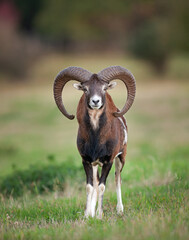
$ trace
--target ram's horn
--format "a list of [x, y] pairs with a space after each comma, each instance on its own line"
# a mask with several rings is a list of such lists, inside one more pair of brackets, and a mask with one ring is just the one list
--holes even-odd
[[118, 66], [113, 66], [106, 68], [98, 73], [99, 78], [100, 78], [105, 81], [109, 82], [116, 79], [123, 81], [126, 86], [127, 90], [127, 98], [126, 102], [124, 106], [120, 112], [115, 112], [114, 115], [115, 117], [119, 117], [124, 115], [130, 108], [132, 105], [133, 104], [136, 92], [136, 84], [135, 79], [132, 73], [126, 69], [122, 67]]
[[78, 67], [68, 67], [60, 72], [56, 77], [54, 83], [54, 88], [53, 90], [54, 94], [54, 98], [57, 105], [59, 109], [62, 113], [64, 115], [69, 119], [74, 119], [75, 116], [73, 115], [68, 114], [68, 113], [66, 110], [62, 101], [62, 92], [64, 87], [67, 82], [71, 80], [75, 80], [81, 82], [85, 82], [89, 80], [92, 74], [88, 71], [82, 68]]

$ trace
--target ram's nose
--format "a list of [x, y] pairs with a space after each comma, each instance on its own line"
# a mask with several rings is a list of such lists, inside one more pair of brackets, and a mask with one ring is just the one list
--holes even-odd
[[98, 104], [100, 100], [92, 100], [92, 101], [96, 106]]
[[94, 96], [90, 98], [90, 100], [89, 104], [92, 109], [99, 109], [102, 105], [102, 100], [100, 96], [96, 95], [94, 95]]

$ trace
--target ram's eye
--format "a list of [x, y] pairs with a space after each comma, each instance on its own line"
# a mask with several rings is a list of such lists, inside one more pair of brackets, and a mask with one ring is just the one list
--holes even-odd
[[82, 90], [86, 93], [88, 91], [87, 88], [85, 88]]

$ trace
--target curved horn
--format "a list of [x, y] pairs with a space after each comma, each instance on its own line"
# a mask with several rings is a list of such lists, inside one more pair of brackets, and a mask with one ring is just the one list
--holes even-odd
[[68, 113], [66, 110], [62, 101], [62, 92], [65, 85], [68, 81], [72, 80], [76, 80], [80, 82], [85, 82], [89, 80], [92, 74], [88, 71], [82, 68], [78, 67], [68, 67], [60, 72], [56, 77], [54, 83], [54, 88], [53, 90], [54, 94], [54, 98], [57, 105], [59, 109], [62, 113], [65, 116], [69, 119], [74, 119], [75, 116], [73, 115], [68, 114]]
[[126, 86], [127, 90], [128, 93], [126, 102], [123, 108], [120, 112], [116, 112], [112, 114], [116, 117], [118, 117], [123, 116], [130, 108], [132, 105], [134, 101], [136, 90], [136, 84], [135, 79], [132, 73], [126, 69], [122, 67], [118, 66], [113, 66], [106, 68], [98, 73], [99, 78], [100, 78], [105, 81], [109, 82], [115, 79], [119, 79], [119, 80], [123, 81]]

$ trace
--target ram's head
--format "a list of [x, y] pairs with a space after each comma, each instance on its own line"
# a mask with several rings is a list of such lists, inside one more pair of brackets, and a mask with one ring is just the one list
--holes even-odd
[[117, 84], [114, 82], [110, 82], [113, 80], [118, 79], [124, 82], [128, 93], [126, 102], [123, 108], [120, 112], [115, 112], [113, 116], [118, 117], [123, 116], [129, 109], [134, 101], [136, 90], [136, 85], [134, 77], [131, 72], [124, 68], [119, 66], [113, 66], [106, 68], [97, 74], [93, 74], [85, 69], [77, 67], [70, 67], [65, 69], [58, 74], [55, 80], [54, 85], [54, 97], [57, 105], [59, 109], [66, 117], [70, 119], [74, 119], [74, 115], [70, 115], [66, 110], [62, 101], [62, 92], [65, 85], [68, 81], [73, 80], [80, 82], [79, 84], [74, 84], [74, 87], [80, 90], [84, 91], [86, 98], [86, 103], [90, 109], [99, 109], [103, 107], [105, 103], [105, 94], [107, 89], [113, 88]]

